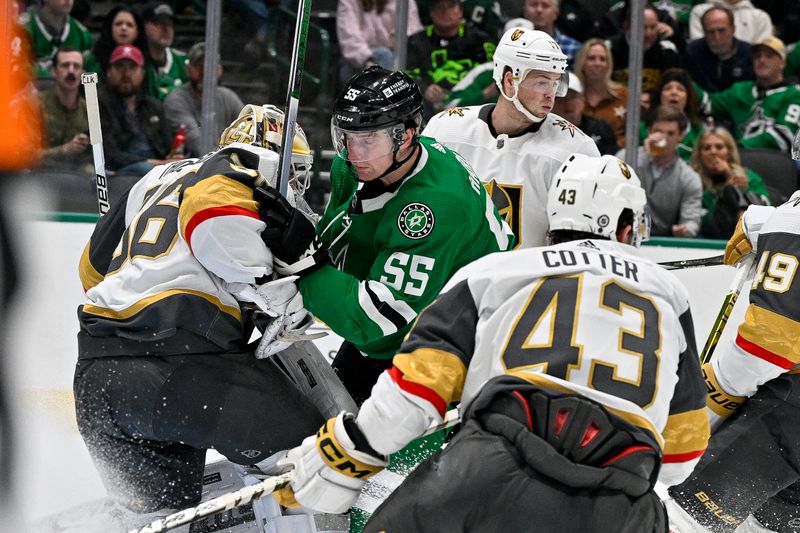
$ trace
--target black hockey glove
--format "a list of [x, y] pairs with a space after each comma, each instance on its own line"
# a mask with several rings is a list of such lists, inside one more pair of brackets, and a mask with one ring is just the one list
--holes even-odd
[[317, 236], [314, 222], [301, 211], [291, 206], [287, 200], [273, 187], [265, 186], [254, 189], [254, 199], [259, 202], [259, 216], [267, 225], [262, 234], [262, 239], [272, 252], [275, 270], [282, 275], [307, 275], [330, 261], [328, 251]]

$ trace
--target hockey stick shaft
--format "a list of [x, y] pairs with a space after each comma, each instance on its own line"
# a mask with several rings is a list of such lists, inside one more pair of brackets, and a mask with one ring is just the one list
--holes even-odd
[[101, 217], [110, 209], [108, 186], [104, 158], [102, 132], [100, 121], [99, 108], [97, 94], [97, 85], [98, 77], [96, 73], [83, 73], [80, 80], [84, 86], [90, 142], [92, 149], [95, 172], [96, 186], [99, 213]]
[[741, 260], [738, 266], [730, 288], [724, 299], [720, 310], [711, 329], [711, 331], [700, 355], [700, 360], [701, 364], [705, 364], [709, 362], [714, 351], [717, 345], [745, 282], [752, 275], [753, 257], [749, 256]]
[[674, 270], [688, 268], [723, 265], [723, 256], [721, 253], [720, 255], [701, 258], [659, 262], [658, 264], [668, 270]]
[[[183, 510], [160, 519], [140, 528], [130, 530], [128, 533], [159, 533], [171, 530], [213, 515], [219, 512], [229, 510], [246, 504], [254, 500], [270, 494], [287, 486], [292, 482], [294, 472], [290, 471], [281, 475], [269, 477], [256, 484], [246, 486], [241, 489], [224, 494], [216, 498], [201, 503], [197, 506]], [[459, 422], [459, 409], [451, 409], [446, 413], [442, 422], [438, 424], [433, 424], [420, 436], [422, 437], [453, 426]]]
[[279, 192], [285, 197], [288, 191], [289, 171], [291, 163], [291, 157], [299, 105], [300, 94], [311, 11], [311, 0], [299, 0], [294, 39], [287, 94], [286, 112], [284, 118], [281, 152], [281, 163], [276, 185]]

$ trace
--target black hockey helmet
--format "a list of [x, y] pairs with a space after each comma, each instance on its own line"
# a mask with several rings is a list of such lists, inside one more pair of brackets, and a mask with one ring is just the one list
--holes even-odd
[[387, 70], [374, 64], [353, 76], [346, 84], [337, 97], [334, 105], [332, 125], [347, 131], [370, 131], [400, 124], [406, 127], [418, 127], [421, 123], [422, 95], [415, 81], [404, 72]]

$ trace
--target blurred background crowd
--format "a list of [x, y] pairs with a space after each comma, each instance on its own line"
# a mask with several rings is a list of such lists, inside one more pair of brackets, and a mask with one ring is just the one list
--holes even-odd
[[[681, 195], [702, 195], [698, 237], [724, 239], [730, 235], [739, 213], [751, 203], [778, 204], [798, 187], [798, 172], [788, 153], [800, 123], [800, 0], [659, 0], [645, 6], [641, 101], [631, 102], [627, 93], [631, 15], [628, 3], [599, 0], [409, 0], [404, 69], [417, 80], [425, 100], [425, 119], [448, 107], [492, 103], [499, 95], [492, 79], [492, 55], [504, 28], [516, 25], [542, 30], [552, 36], [569, 58], [570, 79], [568, 95], [558, 99], [554, 111], [593, 138], [602, 153], [619, 154], [625, 147], [625, 122], [628, 111], [640, 105], [641, 113], [637, 169], [640, 175], [664, 173], [668, 162], [681, 176]], [[118, 194], [154, 166], [171, 160], [202, 155], [200, 132], [205, 50], [204, 38], [206, 6], [204, 0], [118, 4], [102, 0], [12, 1], [18, 36], [11, 48], [19, 69], [31, 69], [35, 82], [27, 89], [32, 105], [40, 107], [42, 145], [38, 166], [30, 174], [60, 191], [58, 210], [93, 212], [96, 208], [93, 167], [81, 73], [96, 72], [106, 165], [113, 194]], [[328, 125], [332, 100], [347, 78], [371, 63], [392, 69], [395, 59], [395, 0], [314, 0], [299, 119], [315, 152], [314, 177], [307, 199], [318, 212], [324, 208], [332, 151]], [[284, 105], [297, 3], [284, 0], [231, 0], [223, 2], [216, 90], [216, 132], [221, 132], [245, 103]], [[648, 200], [657, 208], [666, 192], [651, 189]], [[671, 235], [668, 227], [653, 234]]]

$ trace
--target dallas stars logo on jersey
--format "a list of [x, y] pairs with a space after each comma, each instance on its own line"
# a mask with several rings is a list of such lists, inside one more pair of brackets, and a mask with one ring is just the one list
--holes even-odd
[[429, 207], [421, 203], [412, 203], [405, 206], [399, 214], [397, 223], [400, 230], [406, 237], [413, 239], [420, 239], [428, 235], [432, 230], [435, 222], [433, 213]]

